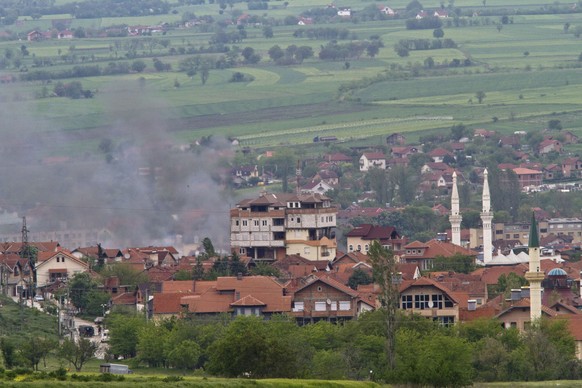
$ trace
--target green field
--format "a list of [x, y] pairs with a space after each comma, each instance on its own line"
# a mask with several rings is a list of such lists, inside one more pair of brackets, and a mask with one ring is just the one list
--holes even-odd
[[[499, 17], [477, 17], [479, 26], [444, 27], [445, 38], [453, 39], [458, 47], [454, 49], [411, 51], [408, 57], [400, 58], [392, 48], [400, 39], [432, 39], [432, 30], [406, 30], [402, 19], [353, 24], [348, 22], [307, 27], [346, 28], [359, 39], [379, 35], [385, 45], [374, 59], [364, 55], [357, 59], [332, 62], [311, 58], [300, 65], [276, 66], [269, 60], [267, 52], [275, 43], [284, 49], [291, 44], [312, 46], [316, 56], [326, 41], [295, 38], [292, 33], [301, 26], [274, 25], [274, 38], [264, 39], [261, 28], [247, 27], [247, 37], [238, 47], [253, 47], [263, 58], [258, 65], [210, 71], [208, 82], [203, 86], [198, 75], [191, 78], [178, 71], [179, 63], [192, 55], [175, 53], [168, 56], [168, 48], [206, 46], [213, 32], [200, 32], [196, 29], [176, 29], [154, 38], [169, 40], [169, 45], [139, 49], [147, 66], [144, 73], [83, 78], [83, 86], [96, 92], [94, 99], [35, 98], [43, 88], [51, 90], [52, 86], [38, 82], [18, 83], [0, 91], [6, 96], [17, 92], [26, 109], [46, 124], [35, 127], [34, 132], [82, 131], [84, 135], [77, 147], [68, 147], [86, 152], [97, 146], [101, 131], [128, 115], [136, 116], [154, 112], [178, 142], [190, 142], [203, 136], [216, 135], [239, 137], [244, 145], [262, 148], [311, 143], [315, 135], [333, 135], [344, 141], [377, 140], [391, 132], [407, 132], [413, 138], [424, 131], [446, 129], [457, 123], [489, 128], [504, 132], [542, 129], [550, 117], [559, 116], [565, 129], [582, 134], [582, 122], [579, 118], [582, 97], [578, 92], [582, 79], [579, 69], [580, 40], [571, 33], [564, 33], [564, 23], [582, 26], [582, 14], [513, 16], [512, 23], [496, 28]], [[31, 58], [52, 58], [55, 62], [50, 71], [69, 68], [73, 65], [96, 64], [104, 68], [111, 61], [131, 63], [133, 59], [124, 58], [126, 45], [138, 38], [99, 38], [26, 42], [30, 55], [24, 62], [30, 62]], [[178, 21], [184, 11], [226, 19], [232, 11], [246, 12], [246, 7], [239, 3], [219, 16], [217, 4], [177, 7], [175, 14], [136, 18], [72, 19], [71, 27], [100, 27], [116, 24], [153, 24]], [[303, 0], [269, 10], [248, 12], [277, 19], [328, 3]], [[506, 7], [537, 9], [543, 5], [525, 0], [508, 3], [489, 0], [484, 7], [482, 1], [468, 1], [456, 6], [481, 8]], [[424, 62], [430, 56], [438, 66], [456, 59], [472, 61], [473, 66], [432, 70], [423, 69]], [[341, 85], [361, 83], [380, 74], [390, 75], [386, 80], [355, 88], [346, 100], [338, 91]], [[155, 72], [152, 60], [156, 56], [173, 67], [170, 72]], [[236, 71], [254, 78], [249, 83], [228, 82]], [[1, 42], [0, 49], [18, 50], [22, 42]], [[45, 16], [38, 21], [27, 20], [22, 28], [31, 28], [31, 23], [51, 23], [51, 16]], [[61, 55], [74, 55], [77, 62], [72, 64], [59, 60]], [[476, 91], [484, 91], [487, 95], [480, 105], [475, 98]], [[55, 144], [47, 153], [55, 155], [66, 149]], [[402, 9], [408, 2], [395, 0], [390, 6]], [[366, 1], [352, 6], [357, 10], [374, 3]], [[145, 78], [145, 87], [137, 89], [139, 77]], [[349, 1], [338, 1], [337, 6], [350, 5]]]

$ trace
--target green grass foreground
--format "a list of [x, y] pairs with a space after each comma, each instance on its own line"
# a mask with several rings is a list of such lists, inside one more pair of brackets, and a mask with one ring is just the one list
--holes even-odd
[[[289, 379], [266, 379], [262, 380], [248, 379], [232, 379], [197, 377], [186, 376], [178, 378], [175, 376], [153, 375], [134, 375], [124, 376], [123, 381], [75, 381], [69, 374], [66, 380], [62, 381], [52, 380], [39, 380], [31, 381], [31, 377], [21, 376], [17, 376], [14, 381], [2, 382], [2, 387], [70, 387], [74, 386], [91, 387], [123, 387], [127, 386], [148, 387], [159, 387], [161, 383], [166, 387], [259, 387], [311, 387], [316, 388], [320, 387], [333, 388], [386, 387], [388, 386], [369, 381], [364, 382], [350, 381], [301, 380]], [[76, 376], [99, 377], [95, 374], [81, 373]]]

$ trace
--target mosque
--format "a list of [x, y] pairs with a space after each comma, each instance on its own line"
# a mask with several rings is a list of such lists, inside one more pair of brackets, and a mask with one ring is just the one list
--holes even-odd
[[[483, 231], [483, 252], [482, 259], [477, 263], [484, 266], [491, 266], [510, 265], [522, 263], [529, 263], [528, 271], [524, 274], [529, 283], [529, 296], [530, 318], [532, 322], [540, 318], [542, 313], [542, 284], [545, 278], [544, 272], [540, 267], [540, 254], [539, 233], [536, 219], [533, 213], [530, 228], [528, 250], [515, 253], [512, 249], [509, 254], [505, 255], [498, 251], [495, 255], [493, 251], [492, 228], [493, 213], [492, 211], [487, 169], [485, 169], [482, 199], [482, 209], [481, 216]], [[460, 211], [456, 172], [454, 173], [451, 203], [451, 212], [449, 218], [452, 230], [452, 243], [460, 245], [461, 240], [461, 226], [462, 216]], [[545, 256], [544, 260], [551, 260], [557, 263], [563, 261], [560, 256]], [[556, 278], [552, 275], [551, 279]]]
[[[502, 254], [500, 250], [494, 252], [493, 241], [493, 230], [492, 226], [493, 216], [488, 178], [488, 172], [486, 168], [483, 173], [484, 177], [482, 197], [482, 210], [481, 214], [483, 242], [483, 254], [477, 257], [477, 265], [487, 266], [512, 265], [523, 263], [529, 263], [530, 259], [528, 252], [523, 249], [512, 249], [506, 254]], [[451, 200], [451, 212], [449, 218], [452, 231], [451, 240], [453, 244], [461, 245], [461, 226], [462, 216], [460, 213], [459, 198], [456, 173], [453, 173], [453, 184]], [[541, 260], [551, 260], [557, 263], [564, 262], [561, 256], [553, 251], [549, 251], [553, 254], [542, 256]]]

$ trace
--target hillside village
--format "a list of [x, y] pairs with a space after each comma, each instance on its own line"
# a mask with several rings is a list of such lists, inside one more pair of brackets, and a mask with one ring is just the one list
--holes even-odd
[[[405, 136], [397, 133], [387, 136], [385, 145], [339, 152], [332, 143], [329, 152], [316, 161], [299, 162], [295, 176], [278, 177], [262, 165], [235, 165], [229, 173], [238, 186], [262, 185], [262, 191], [235, 204], [229, 211], [230, 254], [216, 252], [210, 235], [195, 248], [167, 246], [118, 247], [95, 245], [72, 248], [55, 240], [40, 241], [29, 237], [24, 223], [21, 242], [0, 244], [0, 285], [7, 296], [26, 298], [41, 294], [46, 301], [64, 293], [71, 281], [87, 275], [99, 299], [77, 307], [101, 316], [106, 310], [125, 309], [144, 312], [152, 320], [225, 314], [262, 316], [266, 319], [275, 314], [289, 314], [300, 325], [321, 321], [340, 322], [354, 319], [379, 307], [379, 287], [372, 282], [372, 265], [367, 255], [374, 240], [393, 252], [398, 268], [393, 280], [398, 285], [400, 310], [420, 315], [446, 326], [486, 317], [497, 319], [502, 327], [524, 329], [530, 325], [530, 286], [525, 277], [530, 271], [528, 242], [532, 233], [531, 219], [520, 219], [521, 213], [534, 216], [536, 236], [539, 232], [540, 261], [536, 271], [542, 291], [540, 315], [553, 319], [566, 319], [577, 344], [577, 356], [582, 359], [582, 262], [579, 257], [582, 240], [582, 219], [553, 208], [528, 207], [512, 217], [511, 212], [495, 209], [495, 194], [509, 186], [519, 196], [533, 196], [549, 190], [566, 195], [578, 189], [582, 160], [566, 153], [567, 146], [579, 140], [568, 131], [544, 130], [534, 140], [520, 132], [506, 137], [492, 131], [463, 129], [455, 142], [445, 138], [430, 144], [407, 144]], [[366, 190], [345, 207], [333, 198], [346, 189], [355, 192], [370, 174], [378, 174], [385, 179], [392, 170], [414, 168], [418, 184], [411, 191], [416, 199], [393, 196], [393, 204], [379, 204], [377, 190]], [[409, 234], [415, 206], [423, 198], [433, 198], [433, 204], [413, 234]], [[476, 151], [492, 147], [501, 157], [498, 164], [485, 168], [484, 154]], [[280, 178], [290, 180], [289, 192], [279, 193], [264, 190]], [[115, 267], [129, 269], [140, 280], [132, 281]], [[477, 217], [467, 228], [464, 221], [477, 211]], [[303, 175], [305, 169], [315, 172], [311, 178]], [[434, 222], [444, 229], [430, 228], [427, 223]], [[461, 195], [463, 187], [470, 188], [469, 195]], [[495, 168], [500, 179], [492, 183]], [[314, 162], [317, 169], [306, 168]]]

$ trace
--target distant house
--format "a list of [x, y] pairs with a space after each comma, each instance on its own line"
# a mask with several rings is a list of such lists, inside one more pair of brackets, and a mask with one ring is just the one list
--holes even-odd
[[386, 168], [386, 158], [384, 154], [379, 152], [369, 152], [363, 154], [360, 158], [360, 171], [368, 171], [372, 168], [382, 169], [385, 170]]
[[369, 224], [363, 224], [356, 227], [346, 234], [348, 252], [358, 251], [367, 254], [371, 243], [374, 241], [379, 241], [382, 246], [396, 251], [401, 250], [403, 246], [407, 243], [407, 239], [401, 236], [394, 227], [388, 226], [381, 226]]
[[428, 162], [421, 167], [421, 172], [422, 174], [439, 172], [446, 172], [454, 170], [450, 166], [445, 163], [441, 162]]
[[449, 16], [448, 12], [446, 10], [442, 9], [437, 9], [439, 10], [435, 10], [433, 14], [434, 17], [443, 18], [448, 18]]
[[337, 15], [341, 17], [350, 17], [352, 13], [352, 12], [351, 8], [343, 7], [345, 8], [339, 8], [337, 11]]
[[415, 146], [404, 146], [400, 147], [392, 147], [391, 152], [392, 156], [395, 158], [407, 158], [413, 154], [420, 152], [419, 148]]
[[543, 168], [543, 178], [546, 180], [550, 180], [555, 179], [561, 175], [562, 175], [562, 168], [560, 165], [554, 164], [549, 164]]
[[520, 136], [516, 135], [512, 135], [510, 136], [505, 136], [501, 137], [498, 143], [499, 146], [503, 148], [510, 148], [515, 150], [519, 150], [521, 146], [521, 140]]
[[60, 39], [71, 39], [75, 36], [74, 35], [72, 31], [67, 29], [68, 30], [59, 31], [57, 34], [57, 38]]
[[301, 187], [301, 192], [304, 193], [311, 193], [315, 194], [316, 193], [323, 194], [334, 189], [335, 188], [324, 181], [320, 180], [321, 181], [313, 181]]
[[521, 188], [528, 186], [538, 186], [542, 184], [542, 180], [543, 174], [541, 171], [524, 168], [519, 167], [513, 169], [514, 173], [517, 175]]
[[325, 156], [325, 160], [330, 163], [332, 164], [351, 163], [352, 163], [352, 158], [344, 154], [340, 153], [334, 153], [332, 154], [328, 154]]
[[418, 20], [428, 17], [430, 14], [427, 12], [423, 10], [419, 11], [415, 17]]
[[575, 157], [571, 157], [563, 160], [561, 166], [562, 173], [564, 177], [575, 177], [573, 176], [580, 177], [582, 170], [582, 159]]
[[30, 41], [38, 41], [44, 39], [44, 34], [36, 30], [33, 30], [27, 34], [27, 40]]
[[401, 262], [417, 264], [421, 270], [427, 270], [432, 268], [434, 259], [438, 257], [451, 257], [457, 254], [468, 256], [477, 256], [476, 252], [470, 250], [449, 242], [433, 239], [425, 243], [418, 241], [413, 242], [404, 246], [403, 253], [400, 258]]
[[493, 130], [488, 130], [479, 128], [474, 130], [474, 137], [478, 137], [487, 138], [487, 139], [492, 137], [497, 133]]
[[386, 143], [393, 146], [397, 145], [401, 145], [405, 143], [406, 139], [404, 135], [400, 133], [393, 133], [386, 137]]
[[562, 144], [558, 140], [554, 140], [548, 139], [543, 141], [542, 141], [538, 147], [538, 153], [541, 155], [553, 152], [561, 153], [562, 151]]
[[439, 163], [444, 162], [446, 156], [453, 158], [454, 158], [454, 156], [452, 152], [443, 148], [435, 148], [435, 149], [429, 152], [428, 154], [432, 159], [435, 163]]
[[314, 22], [312, 18], [300, 17], [299, 16], [297, 24], [300, 25], [310, 25], [314, 24]]
[[398, 13], [395, 10], [387, 6], [382, 5], [378, 5], [378, 8], [380, 12], [388, 16], [394, 16]]

